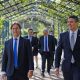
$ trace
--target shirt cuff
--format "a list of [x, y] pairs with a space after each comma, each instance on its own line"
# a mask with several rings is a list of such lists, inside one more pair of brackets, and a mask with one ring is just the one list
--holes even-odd
[[2, 72], [1, 70], [0, 75], [5, 75], [7, 73], [3, 71]]

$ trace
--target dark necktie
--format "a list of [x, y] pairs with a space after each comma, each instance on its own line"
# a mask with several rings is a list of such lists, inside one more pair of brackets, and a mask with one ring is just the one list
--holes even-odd
[[18, 61], [17, 50], [17, 39], [15, 39], [14, 42], [14, 67], [17, 68], [18, 68]]

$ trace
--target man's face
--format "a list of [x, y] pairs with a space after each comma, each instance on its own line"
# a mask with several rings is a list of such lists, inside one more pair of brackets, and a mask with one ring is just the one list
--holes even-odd
[[50, 32], [50, 35], [53, 35], [53, 32]]
[[72, 18], [69, 18], [67, 22], [67, 24], [70, 30], [76, 30], [78, 26], [78, 22], [74, 21], [76, 20]]
[[37, 33], [34, 33], [34, 36], [37, 37]]
[[12, 33], [14, 37], [18, 37], [21, 33], [21, 30], [17, 24], [14, 24], [11, 30], [12, 30]]
[[46, 37], [48, 34], [48, 32], [47, 31], [43, 31], [43, 33]]
[[32, 37], [33, 33], [33, 30], [29, 30], [28, 32], [30, 36], [31, 35]]

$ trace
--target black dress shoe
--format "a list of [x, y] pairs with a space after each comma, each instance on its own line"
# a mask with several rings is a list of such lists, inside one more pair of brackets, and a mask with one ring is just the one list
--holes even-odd
[[44, 77], [45, 77], [44, 73], [41, 73], [41, 76]]
[[50, 75], [50, 72], [48, 72], [48, 75]]
[[36, 70], [38, 67], [39, 66], [36, 66]]
[[48, 72], [48, 73], [50, 77], [50, 72]]

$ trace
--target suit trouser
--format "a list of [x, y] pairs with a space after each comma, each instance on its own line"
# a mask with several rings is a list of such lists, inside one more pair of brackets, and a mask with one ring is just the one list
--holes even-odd
[[18, 70], [14, 70], [14, 72], [12, 76], [7, 76], [7, 80], [29, 80], [27, 76], [27, 73], [25, 74], [21, 72]]
[[46, 61], [47, 59], [47, 71], [49, 74], [51, 67], [51, 62], [49, 53], [45, 53], [45, 51], [42, 56], [42, 71], [44, 74], [45, 71], [45, 67]]
[[71, 67], [69, 72], [68, 73], [64, 71], [63, 72], [64, 80], [80, 80], [80, 68], [75, 65], [76, 64], [71, 64]]
[[54, 52], [52, 52], [51, 57], [51, 66], [53, 66], [54, 58]]

